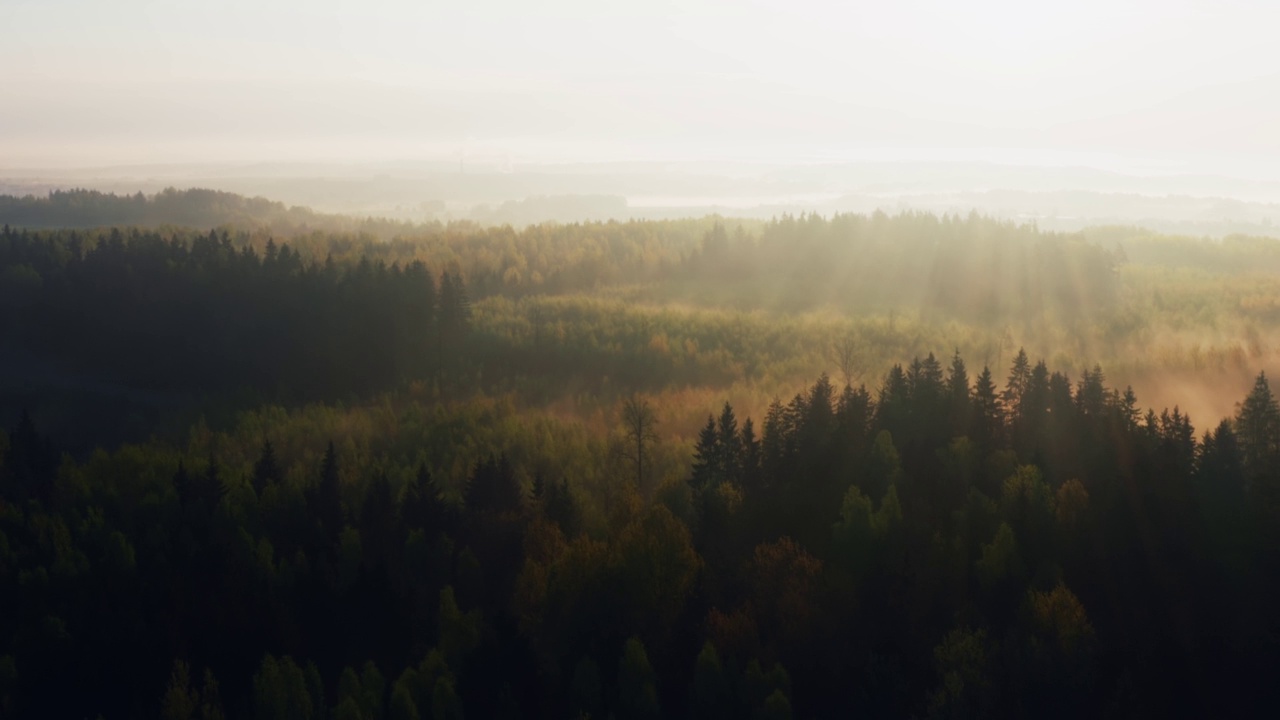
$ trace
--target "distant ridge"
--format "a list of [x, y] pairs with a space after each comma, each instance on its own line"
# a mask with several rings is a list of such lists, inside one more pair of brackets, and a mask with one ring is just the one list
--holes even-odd
[[137, 226], [177, 226], [202, 229], [231, 225], [243, 228], [255, 227], [283, 234], [321, 230], [329, 232], [364, 232], [382, 236], [388, 236], [414, 228], [411, 223], [380, 218], [357, 218], [343, 215], [318, 213], [306, 207], [292, 206], [260, 197], [248, 197], [228, 192], [197, 188], [181, 190], [171, 187], [150, 196], [141, 193], [120, 195], [85, 189], [53, 190], [44, 196], [28, 195], [24, 196], [0, 195], [0, 223], [17, 228], [89, 228], [118, 225]]

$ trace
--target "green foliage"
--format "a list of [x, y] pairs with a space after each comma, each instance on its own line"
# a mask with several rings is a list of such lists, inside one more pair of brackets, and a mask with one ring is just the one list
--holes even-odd
[[287, 656], [277, 659], [268, 654], [264, 658], [253, 680], [253, 698], [254, 716], [260, 720], [309, 720], [315, 716], [304, 674], [292, 658]]
[[981, 556], [977, 562], [977, 571], [982, 582], [989, 586], [995, 586], [1020, 577], [1025, 571], [1018, 544], [1012, 529], [1007, 523], [1001, 523], [992, 541], [982, 547]]
[[[147, 706], [169, 717], [220, 717], [223, 700], [212, 670], [226, 680], [226, 707], [254, 717], [1099, 715], [1131, 694], [1164, 713], [1232, 714], [1197, 697], [1254, 699], [1264, 693], [1223, 679], [1254, 672], [1280, 635], [1268, 598], [1275, 596], [1280, 424], [1264, 375], [1231, 421], [1196, 439], [1189, 417], [1178, 408], [1144, 420], [1133, 391], [1108, 388], [1099, 365], [1138, 384], [1155, 370], [1235, 371], [1265, 363], [1279, 321], [1274, 278], [1224, 274], [1272, 262], [1267, 243], [1149, 245], [1112, 273], [1122, 253], [1089, 241], [983, 219], [900, 215], [783, 218], [767, 224], [717, 228], [715, 221], [409, 229], [390, 242], [317, 231], [291, 237], [287, 250], [260, 232], [96, 231], [0, 232], [0, 331], [20, 350], [16, 376], [171, 408], [125, 433], [126, 411], [81, 414], [79, 401], [39, 408], [0, 435], [0, 716], [134, 715]], [[59, 445], [67, 429], [83, 429], [83, 447]], [[207, 664], [202, 683], [176, 656]], [[824, 374], [837, 369], [851, 386], [837, 389]], [[1058, 368], [1090, 368], [1074, 384]]]
[[754, 713], [753, 717], [762, 720], [789, 720], [793, 717], [791, 703], [785, 694], [780, 690], [775, 690], [765, 701], [764, 706]]
[[456, 692], [452, 679], [447, 676], [442, 676], [437, 679], [432, 692], [432, 717], [438, 720], [463, 720], [464, 716], [462, 703]]
[[414, 697], [414, 692], [411, 682], [403, 682], [403, 675], [401, 681], [397, 681], [391, 695], [389, 710], [389, 720], [419, 720], [420, 715]]
[[440, 641], [440, 650], [444, 660], [451, 666], [459, 666], [479, 644], [481, 620], [480, 610], [474, 609], [464, 615], [459, 609], [455, 596], [454, 590], [450, 585], [439, 592], [438, 630]]
[[730, 684], [716, 649], [711, 643], [707, 642], [699, 653], [694, 667], [692, 687], [691, 713], [694, 718], [709, 720], [730, 717], [733, 701]]
[[200, 703], [198, 694], [191, 687], [189, 666], [183, 661], [177, 660], [174, 665], [168, 688], [162, 701], [161, 716], [165, 720], [192, 720], [195, 716]]
[[934, 659], [940, 682], [929, 701], [929, 715], [938, 718], [965, 718], [989, 716], [996, 711], [991, 694], [991, 666], [993, 662], [986, 631], [958, 628], [949, 632], [934, 650]]
[[652, 720], [662, 717], [656, 689], [656, 677], [649, 662], [644, 646], [639, 639], [633, 637], [626, 642], [618, 670], [618, 696], [617, 713], [618, 717], [627, 720]]

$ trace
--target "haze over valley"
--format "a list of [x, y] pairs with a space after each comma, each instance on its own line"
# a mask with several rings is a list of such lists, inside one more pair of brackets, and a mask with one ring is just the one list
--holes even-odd
[[1280, 371], [1280, 7], [1248, 0], [1041, 3], [793, 0], [474, 0], [230, 0], [218, 3], [7, 0], [0, 11], [0, 207], [0, 716], [290, 720], [971, 718], [1260, 717], [1280, 703], [1280, 402], [1270, 384]]

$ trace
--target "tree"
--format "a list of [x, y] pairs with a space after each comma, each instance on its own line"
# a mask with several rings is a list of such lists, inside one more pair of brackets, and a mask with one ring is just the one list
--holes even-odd
[[366, 488], [365, 496], [361, 506], [359, 527], [371, 564], [378, 564], [386, 561], [394, 535], [395, 507], [389, 480], [385, 470], [380, 470], [374, 474]]
[[648, 400], [633, 393], [624, 403], [622, 410], [622, 422], [626, 443], [623, 452], [623, 456], [634, 463], [636, 488], [645, 488], [644, 478], [645, 460], [650, 446], [657, 441], [656, 428], [656, 419]]
[[518, 511], [523, 505], [524, 495], [515, 476], [514, 470], [503, 452], [496, 457], [492, 454], [484, 461], [477, 464], [464, 490], [464, 501], [468, 511], [474, 513], [487, 513], [500, 514]]
[[950, 432], [953, 437], [966, 434], [969, 428], [970, 414], [970, 394], [969, 379], [965, 364], [957, 348], [953, 357], [946, 383], [948, 402], [948, 411], [950, 423]]
[[423, 530], [432, 538], [444, 531], [444, 524], [447, 509], [440, 492], [425, 463], [419, 465], [416, 475], [405, 487], [400, 506], [400, 517], [407, 528]]
[[386, 691], [386, 680], [374, 662], [370, 660], [365, 663], [360, 676], [361, 706], [363, 715], [368, 718], [383, 718], [384, 699]]
[[741, 477], [742, 457], [741, 439], [738, 433], [738, 426], [735, 414], [731, 405], [725, 401], [717, 426], [717, 447], [719, 455], [719, 467], [721, 480], [725, 482], [739, 482]]
[[753, 659], [748, 665], [743, 675], [742, 687], [745, 703], [752, 711], [752, 719], [757, 720], [786, 720], [791, 717], [791, 710], [788, 698], [791, 692], [791, 681], [789, 675], [780, 663], [775, 663], [768, 673], [764, 672], [758, 660]]
[[846, 336], [833, 343], [830, 351], [831, 357], [841, 374], [845, 387], [850, 387], [862, 374], [860, 367], [861, 361], [859, 348], [853, 336]]
[[1004, 425], [1004, 413], [1002, 401], [997, 393], [989, 367], [984, 367], [975, 384], [972, 403], [972, 415], [970, 423], [970, 434], [980, 448], [988, 449], [1001, 439]]
[[432, 717], [438, 720], [463, 720], [463, 706], [455, 688], [455, 684], [452, 677], [446, 675], [437, 678], [432, 694]]
[[535, 471], [533, 479], [531, 484], [530, 499], [535, 507], [541, 507], [545, 496], [546, 488], [544, 479], [540, 471]]
[[449, 350], [457, 350], [457, 346], [469, 335], [471, 324], [471, 307], [465, 284], [460, 273], [446, 271], [441, 274], [439, 293], [439, 305], [438, 322], [442, 347]]
[[1024, 571], [1020, 550], [1012, 528], [1002, 521], [991, 543], [983, 545], [980, 558], [975, 565], [980, 579], [986, 586], [994, 588], [1020, 579]]
[[264, 658], [253, 680], [253, 698], [254, 716], [259, 720], [311, 720], [314, 711], [303, 672], [289, 656], [278, 659], [268, 654]]
[[740, 435], [740, 443], [742, 450], [742, 475], [741, 479], [744, 491], [753, 492], [759, 489], [761, 481], [762, 461], [762, 450], [760, 441], [756, 437], [755, 428], [752, 420], [749, 416], [743, 423]]
[[189, 667], [185, 661], [175, 660], [168, 688], [162, 701], [161, 717], [165, 720], [194, 720], [200, 701], [198, 695], [190, 685]]
[[1250, 393], [1240, 405], [1235, 420], [1235, 428], [1245, 469], [1253, 477], [1259, 476], [1268, 468], [1274, 466], [1280, 450], [1280, 408], [1269, 387], [1264, 371], [1258, 376]]
[[161, 717], [165, 720], [225, 720], [217, 681], [209, 669], [205, 670], [201, 689], [197, 691], [191, 684], [189, 664], [181, 660], [175, 660], [168, 688], [162, 700]]
[[621, 530], [610, 549], [609, 562], [613, 586], [619, 596], [617, 612], [624, 618], [628, 627], [642, 633], [647, 630], [651, 636], [659, 633], [678, 616], [694, 586], [702, 561], [693, 547], [690, 532], [664, 505], [656, 504]]
[[420, 716], [414, 697], [413, 689], [403, 676], [396, 683], [392, 692], [389, 709], [390, 720], [419, 720]]
[[766, 699], [763, 707], [752, 716], [758, 720], [791, 720], [793, 716], [790, 701], [780, 688], [770, 694]]
[[1016, 412], [1021, 406], [1024, 394], [1031, 380], [1031, 366], [1027, 355], [1024, 349], [1020, 348], [1012, 365], [1006, 388], [1001, 397], [1004, 407], [1012, 412]]
[[581, 529], [582, 522], [581, 511], [577, 500], [568, 485], [567, 479], [562, 478], [559, 484], [550, 483], [546, 505], [546, 512], [547, 518], [556, 524], [566, 538], [571, 539], [577, 536]]
[[318, 483], [313, 488], [312, 504], [325, 537], [334, 538], [341, 531], [343, 523], [342, 492], [338, 461], [334, 444], [330, 440], [321, 463]]
[[934, 658], [941, 684], [930, 697], [929, 716], [937, 718], [967, 718], [992, 716], [996, 711], [992, 688], [992, 674], [986, 630], [981, 629], [958, 628], [951, 631], [934, 650]]
[[1215, 430], [1207, 432], [1200, 446], [1200, 454], [1197, 469], [1201, 491], [1216, 506], [1213, 510], [1220, 511], [1238, 508], [1244, 497], [1245, 475], [1238, 439], [1229, 419], [1223, 419]]
[[276, 458], [273, 446], [269, 440], [264, 440], [260, 455], [254, 466], [252, 478], [252, 484], [255, 492], [260, 498], [265, 488], [282, 481], [282, 472]]
[[720, 477], [720, 471], [719, 462], [721, 455], [719, 447], [720, 438], [714, 417], [708, 414], [706, 426], [700, 432], [695, 449], [690, 483], [695, 491], [700, 491], [714, 486]]
[[207, 527], [208, 520], [213, 514], [226, 492], [220, 476], [220, 468], [214, 455], [210, 453], [204, 473], [192, 476], [188, 475], [180, 463], [178, 473], [180, 477], [175, 477], [175, 485], [179, 491], [179, 495], [188, 516], [198, 527]]
[[643, 643], [637, 637], [631, 637], [625, 644], [618, 671], [618, 715], [623, 720], [656, 720], [662, 717], [656, 689], [656, 676], [649, 662]]
[[464, 615], [459, 608], [454, 591], [453, 586], [447, 586], [440, 592], [439, 599], [438, 626], [439, 649], [445, 661], [452, 667], [460, 667], [480, 643], [481, 617], [478, 610], [472, 610]]
[[1079, 716], [1086, 708], [1084, 698], [1088, 697], [1093, 679], [1093, 658], [1096, 646], [1096, 635], [1083, 606], [1075, 595], [1060, 582], [1049, 592], [1030, 592], [1028, 599], [1032, 626], [1026, 653], [1030, 686], [1026, 695], [1032, 712], [1039, 716]]
[[731, 689], [719, 656], [714, 645], [709, 640], [704, 645], [696, 659], [693, 676], [691, 705], [692, 717], [701, 720], [713, 720], [732, 716], [732, 696]]

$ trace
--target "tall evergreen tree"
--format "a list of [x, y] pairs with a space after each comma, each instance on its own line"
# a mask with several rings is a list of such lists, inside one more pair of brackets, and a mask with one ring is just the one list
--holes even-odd
[[1251, 476], [1261, 475], [1280, 456], [1280, 407], [1270, 389], [1268, 381], [1264, 372], [1258, 375], [1253, 388], [1239, 407], [1235, 420], [1235, 428], [1245, 468]]
[[724, 405], [716, 427], [720, 480], [727, 482], [740, 482], [741, 474], [742, 456], [741, 440], [739, 436], [737, 420], [731, 405], [726, 401]]
[[363, 547], [369, 560], [376, 564], [385, 562], [391, 548], [392, 539], [395, 535], [395, 505], [390, 485], [390, 481], [385, 470], [376, 471], [366, 487], [360, 513], [359, 529]]
[[953, 357], [946, 382], [946, 390], [950, 431], [952, 437], [964, 435], [968, 432], [970, 420], [970, 395], [969, 378], [965, 364], [957, 348]]
[[338, 460], [333, 442], [329, 441], [321, 464], [318, 482], [313, 488], [313, 503], [321, 529], [326, 538], [336, 538], [342, 529], [344, 518], [342, 503], [342, 492]]
[[282, 473], [270, 440], [264, 440], [260, 455], [254, 466], [252, 478], [252, 486], [259, 497], [266, 488], [281, 481]]
[[1011, 413], [1017, 413], [1022, 405], [1023, 396], [1031, 380], [1032, 368], [1025, 350], [1020, 348], [1013, 362], [1005, 389], [1002, 394], [1001, 400], [1006, 410]]
[[997, 393], [990, 368], [985, 366], [975, 383], [973, 394], [971, 423], [969, 435], [981, 448], [988, 449], [998, 442], [1002, 435], [1005, 415], [1001, 398]]
[[745, 492], [752, 492], [758, 490], [761, 482], [762, 463], [762, 456], [761, 443], [756, 436], [753, 420], [749, 417], [744, 420], [740, 434], [740, 443], [742, 450], [742, 484]]
[[694, 453], [694, 458], [690, 483], [697, 492], [713, 486], [718, 483], [721, 475], [720, 470], [721, 453], [719, 448], [720, 438], [714, 417], [708, 414], [707, 423], [700, 432]]
[[469, 512], [474, 513], [500, 513], [517, 511], [523, 504], [523, 493], [514, 474], [514, 470], [504, 453], [496, 457], [491, 454], [486, 460], [478, 462], [466, 486], [464, 493], [464, 501]]
[[446, 507], [439, 489], [424, 462], [419, 465], [416, 475], [405, 487], [400, 510], [402, 521], [407, 528], [424, 530], [430, 537], [445, 531]]

